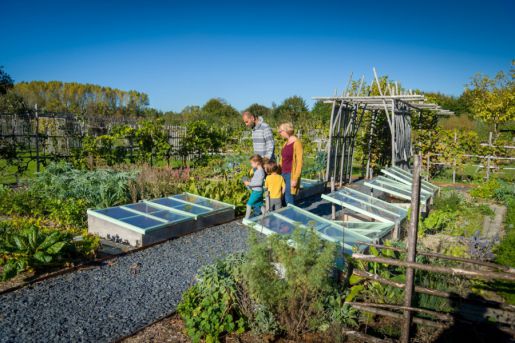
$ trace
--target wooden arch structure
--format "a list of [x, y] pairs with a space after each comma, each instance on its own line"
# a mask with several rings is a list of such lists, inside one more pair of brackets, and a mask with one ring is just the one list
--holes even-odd
[[[325, 175], [325, 182], [333, 178], [340, 186], [351, 181], [353, 159], [357, 133], [361, 126], [365, 112], [370, 110], [372, 121], [370, 129], [372, 134], [379, 116], [386, 116], [391, 136], [391, 165], [408, 169], [410, 159], [413, 154], [411, 131], [411, 118], [414, 113], [420, 114], [422, 110], [431, 110], [443, 115], [453, 114], [435, 104], [427, 103], [424, 95], [414, 94], [411, 90], [404, 92], [399, 89], [397, 82], [382, 87], [374, 67], [374, 80], [379, 91], [379, 95], [371, 95], [373, 83], [368, 89], [363, 89], [364, 77], [362, 76], [358, 87], [352, 87], [353, 81], [351, 76], [344, 92], [340, 96], [336, 95], [328, 97], [314, 97], [314, 99], [332, 104], [327, 152], [327, 163]], [[367, 178], [369, 175], [370, 157], [367, 163], [366, 172]], [[369, 147], [374, 143], [370, 134]]]

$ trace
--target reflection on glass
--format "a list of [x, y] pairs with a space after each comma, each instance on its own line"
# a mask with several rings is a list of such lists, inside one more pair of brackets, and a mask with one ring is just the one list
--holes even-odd
[[120, 220], [124, 222], [140, 228], [144, 229], [163, 224], [163, 223], [157, 220], [141, 215], [137, 215], [137, 216], [121, 219]]
[[228, 207], [228, 206], [220, 203], [191, 194], [180, 194], [172, 196], [173, 198], [178, 199], [185, 201], [214, 209], [218, 209]]
[[188, 212], [194, 214], [202, 214], [206, 213], [211, 212], [211, 210], [196, 206], [192, 204], [186, 204], [177, 200], [169, 198], [161, 198], [159, 199], [154, 200], [150, 201], [152, 202], [172, 208], [186, 212]]
[[96, 211], [96, 212], [110, 217], [116, 219], [118, 219], [130, 217], [135, 215], [134, 213], [124, 209], [118, 207], [114, 207], [112, 208], [108, 208]]

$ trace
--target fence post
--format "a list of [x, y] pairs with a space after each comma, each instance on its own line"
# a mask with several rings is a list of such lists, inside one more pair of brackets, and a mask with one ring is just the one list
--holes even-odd
[[[491, 155], [491, 150], [488, 153], [487, 159], [486, 174], [486, 179], [489, 180], [490, 176]], [[492, 132], [489, 132], [489, 136], [488, 147], [491, 149], [492, 145]]]
[[40, 171], [40, 165], [39, 146], [39, 124], [38, 107], [36, 103], [35, 105], [35, 114], [36, 124], [35, 133], [36, 153], [36, 165], [37, 163], [36, 170], [38, 174]]
[[[416, 256], [416, 251], [418, 228], [421, 184], [420, 176], [421, 164], [421, 155], [418, 154], [414, 156], [414, 165], [412, 187], [411, 210], [411, 216], [408, 231], [407, 258], [407, 262], [415, 262]], [[406, 267], [406, 276], [404, 306], [411, 307], [414, 288], [414, 268]], [[409, 343], [410, 335], [410, 331], [412, 320], [412, 314], [410, 310], [404, 310], [404, 319], [401, 338], [401, 343]]]
[[[455, 184], [456, 180], [456, 165], [457, 161], [456, 160], [456, 156], [453, 160], [453, 184]], [[456, 148], [457, 138], [457, 131], [455, 131], [454, 134], [454, 144]]]
[[[334, 203], [331, 203], [331, 219], [334, 220], [336, 219], [336, 207]], [[331, 178], [330, 188], [331, 186], [331, 193], [335, 191], [335, 180], [333, 175]]]

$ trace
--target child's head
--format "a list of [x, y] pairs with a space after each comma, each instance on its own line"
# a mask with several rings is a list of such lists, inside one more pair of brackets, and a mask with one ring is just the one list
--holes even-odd
[[251, 156], [249, 160], [252, 167], [253, 168], [263, 167], [263, 159], [260, 155], [256, 154], [252, 156]]
[[266, 173], [269, 174], [276, 173], [276, 174], [280, 173], [280, 168], [278, 164], [276, 162], [272, 161], [268, 161], [268, 162], [264, 164], [264, 168]]

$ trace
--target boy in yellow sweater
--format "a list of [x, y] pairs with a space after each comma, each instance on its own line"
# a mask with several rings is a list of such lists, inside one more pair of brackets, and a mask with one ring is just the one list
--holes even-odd
[[280, 173], [280, 167], [274, 161], [270, 161], [265, 164], [265, 171], [268, 175], [265, 180], [264, 187], [268, 192], [270, 200], [269, 207], [269, 211], [279, 210], [282, 206], [282, 197], [285, 192], [286, 188], [284, 179]]

